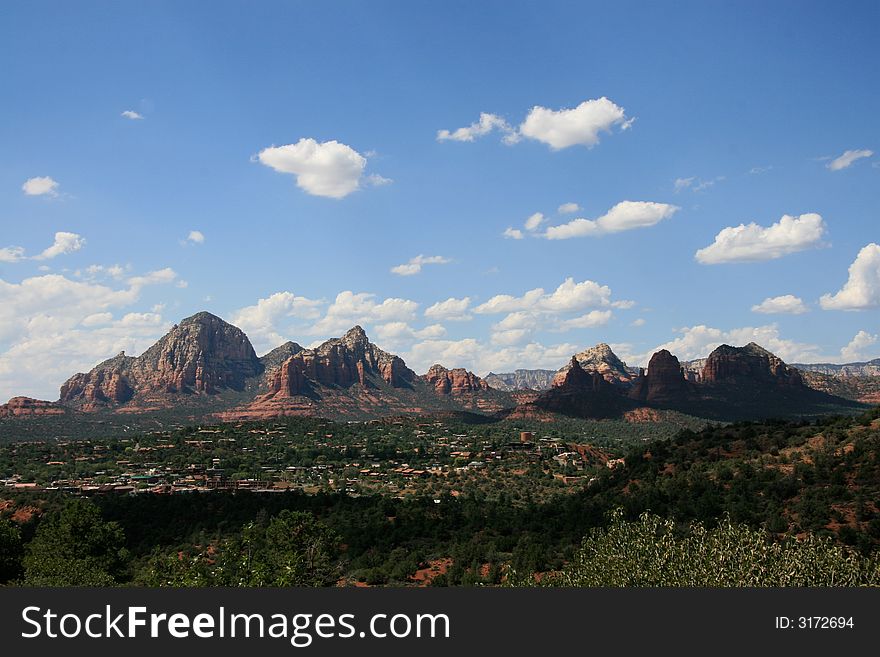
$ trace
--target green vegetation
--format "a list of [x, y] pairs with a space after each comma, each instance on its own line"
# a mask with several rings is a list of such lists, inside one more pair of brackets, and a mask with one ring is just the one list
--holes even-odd
[[605, 587], [745, 587], [880, 586], [880, 563], [834, 544], [830, 539], [812, 536], [799, 540], [791, 538], [781, 541], [772, 541], [765, 532], [734, 523], [726, 515], [711, 530], [699, 522], [693, 522], [684, 528], [677, 527], [673, 520], [645, 513], [636, 521], [626, 521], [620, 509], [611, 514], [610, 526], [591, 531], [572, 561], [561, 573], [544, 579], [541, 583], [552, 586]]
[[[638, 433], [605, 448], [604, 455], [623, 459], [609, 468], [596, 451], [569, 451], [620, 425], [535, 425], [534, 444], [525, 449], [513, 446], [527, 425], [464, 425], [451, 421], [404, 420], [365, 424], [302, 420], [188, 428], [125, 440], [16, 443], [0, 447], [0, 476], [14, 483], [0, 492], [0, 578], [12, 582], [73, 584], [90, 582], [164, 586], [328, 585], [338, 581], [376, 585], [500, 585], [511, 571], [526, 580], [569, 584], [730, 583], [761, 585], [875, 583], [880, 529], [880, 410], [855, 418], [828, 417], [817, 421], [744, 423], [678, 431], [648, 442]], [[35, 481], [47, 483], [82, 476], [112, 482], [127, 472], [146, 473], [126, 487], [133, 495], [96, 485], [74, 490], [72, 481], [34, 491], [16, 488], [28, 466]], [[265, 489], [208, 486], [210, 470], [261, 484]]]

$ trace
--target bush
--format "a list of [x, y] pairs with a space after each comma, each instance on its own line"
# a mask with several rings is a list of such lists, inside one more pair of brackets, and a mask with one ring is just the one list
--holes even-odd
[[563, 572], [543, 581], [552, 586], [605, 587], [725, 587], [880, 586], [880, 564], [836, 545], [830, 539], [814, 537], [798, 540], [772, 541], [765, 532], [733, 523], [727, 515], [711, 530], [699, 522], [692, 523], [683, 531], [678, 531], [674, 521], [644, 512], [634, 523], [625, 521], [621, 509], [612, 513], [609, 528], [595, 530], [585, 538], [579, 551]]

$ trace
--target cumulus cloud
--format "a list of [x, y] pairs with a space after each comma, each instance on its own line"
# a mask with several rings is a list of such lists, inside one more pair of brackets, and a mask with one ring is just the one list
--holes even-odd
[[68, 254], [80, 250], [85, 244], [85, 239], [76, 233], [66, 232], [56, 232], [53, 244], [45, 249], [42, 253], [33, 258], [39, 260], [51, 259], [63, 254]]
[[753, 341], [788, 362], [814, 362], [819, 356], [820, 351], [818, 345], [789, 340], [782, 337], [776, 324], [754, 327], [744, 327], [727, 330], [701, 325], [682, 328], [677, 331], [678, 337], [643, 354], [627, 357], [640, 365], [646, 365], [652, 354], [662, 349], [667, 349], [681, 360], [691, 360], [705, 357], [714, 349], [722, 344], [741, 346]]
[[696, 260], [702, 264], [711, 264], [761, 261], [780, 258], [786, 255], [820, 246], [826, 227], [821, 216], [815, 213], [807, 213], [797, 217], [785, 215], [777, 222], [765, 228], [753, 222], [733, 227], [726, 227], [717, 234], [712, 244], [697, 251], [695, 255]]
[[537, 212], [527, 218], [524, 224], [525, 228], [529, 231], [536, 231], [545, 220], [544, 214]]
[[387, 298], [378, 303], [375, 294], [367, 293], [355, 293], [351, 291], [344, 291], [339, 293], [322, 318], [309, 329], [310, 334], [324, 335], [329, 337], [336, 336], [357, 324], [373, 324], [393, 322], [409, 322], [414, 321], [419, 304], [410, 300], [398, 298]]
[[611, 132], [613, 127], [617, 125], [626, 130], [631, 124], [633, 119], [627, 119], [624, 109], [603, 96], [602, 98], [584, 101], [575, 108], [554, 110], [539, 106], [533, 107], [519, 128], [519, 133], [525, 137], [533, 139], [548, 145], [554, 150], [580, 145], [590, 148], [598, 144], [600, 132]]
[[25, 258], [25, 251], [23, 247], [17, 246], [6, 247], [0, 248], [0, 262], [7, 263], [12, 263], [17, 262]]
[[761, 303], [751, 307], [752, 312], [767, 314], [791, 314], [796, 315], [808, 312], [808, 309], [803, 300], [796, 296], [789, 294], [779, 296], [766, 298]]
[[122, 117], [132, 120], [143, 120], [145, 117], [136, 111], [132, 110], [126, 110], [121, 113]]
[[638, 201], [622, 201], [609, 210], [606, 214], [594, 220], [578, 218], [564, 224], [548, 227], [544, 235], [548, 239], [555, 240], [589, 236], [595, 236], [652, 226], [673, 215], [679, 208], [673, 205], [662, 203]]
[[820, 304], [823, 309], [854, 311], [880, 307], [880, 244], [870, 243], [861, 249], [855, 260], [848, 269], [849, 275], [848, 280], [840, 290], [833, 294], [826, 294], [821, 297]]
[[484, 376], [491, 371], [499, 372], [510, 371], [516, 368], [539, 368], [556, 369], [562, 366], [579, 348], [577, 344], [563, 343], [546, 346], [537, 342], [516, 346], [501, 345], [497, 348], [473, 338], [466, 338], [459, 340], [426, 340], [415, 344], [406, 352], [402, 354], [409, 366], [418, 372], [424, 372], [433, 364], [438, 362], [448, 367], [463, 367]]
[[873, 155], [873, 151], [866, 149], [859, 149], [857, 150], [846, 150], [843, 154], [832, 160], [825, 166], [832, 171], [842, 170], [850, 167], [857, 161], [864, 158], [868, 158]]
[[612, 314], [611, 310], [594, 310], [580, 316], [562, 321], [559, 328], [563, 330], [587, 328], [593, 328], [606, 325], [610, 321]]
[[169, 327], [157, 313], [129, 313], [114, 321], [113, 311], [130, 306], [138, 301], [144, 285], [167, 282], [167, 276], [142, 276], [126, 281], [120, 286], [77, 281], [55, 273], [23, 279], [20, 283], [10, 283], [0, 279], [0, 396], [4, 399], [19, 394], [51, 399], [57, 398], [58, 385], [74, 372], [86, 371], [102, 360], [122, 350], [137, 354], [151, 344]]
[[425, 317], [435, 320], [442, 321], [465, 321], [473, 318], [468, 312], [469, 305], [471, 301], [470, 297], [458, 298], [451, 297], [443, 301], [437, 302], [426, 309], [424, 313]]
[[487, 301], [474, 308], [474, 312], [482, 314], [509, 313], [524, 310], [559, 312], [573, 312], [594, 307], [606, 307], [612, 305], [610, 288], [590, 280], [576, 282], [570, 276], [551, 293], [546, 293], [542, 287], [527, 291], [520, 297], [503, 294], [494, 296]]
[[420, 273], [424, 265], [435, 264], [448, 264], [451, 259], [441, 256], [432, 256], [418, 255], [410, 260], [406, 263], [392, 267], [390, 271], [398, 275], [405, 276], [414, 275]]
[[645, 325], [647, 321], [643, 318], [638, 318], [632, 322], [631, 325], [633, 327], [640, 327]]
[[204, 243], [205, 239], [204, 235], [201, 231], [195, 230], [191, 230], [186, 238], [186, 242], [194, 244], [200, 244]]
[[677, 193], [681, 191], [690, 187], [694, 182], [696, 178], [694, 177], [690, 177], [686, 178], [676, 178], [674, 182], [674, 191]]
[[516, 139], [515, 134], [515, 130], [509, 125], [505, 119], [497, 115], [489, 113], [481, 113], [479, 120], [465, 127], [459, 128], [452, 131], [444, 129], [438, 131], [436, 137], [437, 141], [447, 141], [472, 142], [478, 137], [484, 136], [496, 130], [502, 132], [508, 141]]
[[395, 349], [411, 343], [415, 340], [437, 339], [446, 335], [446, 330], [441, 324], [435, 324], [419, 329], [415, 329], [406, 322], [391, 322], [383, 324], [378, 324], [373, 327], [373, 332], [375, 337], [374, 342], [387, 349]]
[[[31, 257], [34, 260], [45, 260], [54, 258], [60, 255], [71, 253], [79, 250], [85, 245], [86, 241], [83, 237], [75, 233], [67, 232], [56, 232], [53, 243], [39, 254]], [[11, 246], [9, 247], [0, 248], [0, 262], [14, 263], [26, 259], [25, 248], [18, 246]]]
[[509, 227], [503, 232], [503, 236], [508, 239], [514, 239], [519, 240], [524, 239], [524, 234], [522, 230]]
[[[312, 195], [334, 198], [343, 198], [360, 188], [367, 161], [365, 157], [349, 146], [334, 140], [319, 143], [313, 138], [302, 138], [295, 144], [268, 147], [262, 150], [256, 157], [263, 164], [277, 171], [294, 175], [300, 188]], [[391, 181], [380, 177], [368, 180], [372, 184], [383, 184]]]
[[577, 212], [581, 209], [577, 203], [571, 202], [560, 204], [557, 210], [558, 214], [571, 214]]
[[324, 302], [296, 295], [288, 291], [282, 291], [258, 300], [256, 304], [242, 308], [232, 314], [230, 321], [245, 332], [259, 353], [267, 352], [283, 343], [288, 339], [285, 335], [289, 335], [289, 324], [292, 319], [315, 320], [321, 316], [320, 309]]
[[437, 141], [448, 141], [471, 142], [478, 138], [496, 131], [503, 134], [503, 141], [508, 144], [518, 143], [523, 137], [544, 143], [554, 150], [580, 145], [590, 148], [596, 145], [602, 132], [610, 133], [616, 125], [622, 130], [628, 129], [635, 119], [626, 117], [625, 110], [605, 97], [587, 100], [574, 107], [556, 110], [536, 105], [529, 112], [521, 124], [515, 128], [497, 114], [481, 113], [479, 120], [465, 127], [454, 130], [438, 130]]
[[59, 183], [50, 177], [45, 176], [43, 177], [33, 177], [26, 180], [22, 185], [22, 189], [26, 195], [33, 196], [47, 195], [50, 196], [57, 196], [57, 190]]
[[845, 361], [866, 361], [874, 357], [878, 352], [875, 346], [880, 338], [875, 334], [873, 335], [861, 329], [848, 344], [841, 349], [841, 359]]

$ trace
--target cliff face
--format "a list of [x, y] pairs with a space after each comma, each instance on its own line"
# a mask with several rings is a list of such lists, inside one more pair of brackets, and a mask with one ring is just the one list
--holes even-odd
[[518, 369], [511, 373], [489, 373], [484, 379], [489, 386], [497, 390], [510, 392], [521, 390], [528, 390], [541, 391], [550, 389], [556, 370], [537, 369], [533, 370], [525, 369]]
[[759, 383], [799, 387], [804, 385], [798, 370], [787, 365], [778, 357], [754, 343], [739, 348], [725, 345], [718, 346], [707, 358], [701, 377], [703, 383], [709, 385], [724, 383], [734, 384], [749, 381], [753, 383]]
[[683, 399], [692, 393], [692, 387], [686, 379], [681, 365], [678, 359], [668, 351], [664, 349], [653, 354], [648, 366], [647, 372], [641, 371], [630, 393], [631, 398], [652, 403], [675, 402]]
[[68, 412], [68, 410], [56, 403], [25, 397], [14, 397], [5, 404], [0, 405], [0, 418], [24, 418], [51, 415], [62, 415]]
[[444, 395], [458, 395], [483, 391], [491, 389], [488, 383], [471, 372], [462, 368], [448, 369], [436, 363], [421, 378], [432, 387], [437, 394]]
[[398, 356], [385, 352], [370, 342], [361, 326], [355, 326], [342, 337], [329, 340], [314, 349], [301, 350], [286, 359], [275, 372], [269, 385], [270, 395], [277, 397], [290, 397], [308, 393], [315, 386], [327, 386], [348, 388], [357, 383], [367, 388], [376, 377], [394, 388], [409, 387], [417, 377]]
[[575, 360], [583, 370], [600, 374], [607, 382], [615, 385], [628, 386], [635, 378], [633, 374], [621, 360], [614, 353], [610, 346], [604, 343], [600, 343], [593, 347], [575, 354], [572, 361], [558, 371], [554, 378], [552, 386], [556, 385], [565, 378], [567, 370], [571, 368]]
[[88, 407], [126, 403], [138, 395], [175, 394], [212, 394], [224, 389], [243, 390], [246, 380], [261, 373], [263, 368], [247, 337], [242, 331], [210, 313], [203, 312], [185, 319], [139, 357], [128, 357], [123, 353], [100, 364], [89, 372], [75, 375], [62, 385], [59, 399], [63, 403]]

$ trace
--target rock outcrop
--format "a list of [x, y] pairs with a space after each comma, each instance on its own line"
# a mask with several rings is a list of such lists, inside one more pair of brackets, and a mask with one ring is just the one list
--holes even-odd
[[678, 402], [693, 394], [693, 387], [686, 378], [682, 367], [678, 359], [667, 350], [663, 349], [653, 354], [648, 366], [647, 372], [641, 371], [630, 392], [629, 396], [634, 399], [651, 403]]
[[582, 369], [588, 372], [597, 372], [610, 384], [628, 387], [636, 376], [616, 355], [608, 344], [600, 343], [593, 347], [577, 353], [569, 363], [558, 371], [554, 377], [552, 385], [556, 387], [565, 377], [568, 370], [576, 360]]
[[410, 387], [417, 377], [398, 356], [386, 352], [371, 343], [360, 326], [355, 326], [342, 337], [329, 340], [314, 349], [302, 349], [285, 360], [275, 371], [269, 384], [269, 395], [275, 397], [291, 397], [307, 394], [317, 386], [348, 388], [356, 384], [365, 387], [374, 386], [380, 380], [394, 388]]
[[798, 370], [785, 364], [782, 360], [767, 350], [752, 342], [741, 348], [724, 345], [719, 346], [709, 355], [704, 366], [701, 379], [704, 384], [709, 385], [746, 383], [755, 384], [768, 384], [799, 387], [804, 385]]
[[0, 405], [0, 418], [26, 418], [39, 416], [56, 415], [62, 415], [70, 411], [57, 403], [20, 396], [11, 398], [6, 404]]
[[450, 370], [439, 364], [435, 364], [421, 378], [432, 387], [437, 394], [444, 395], [458, 395], [490, 390], [490, 386], [482, 379], [464, 368], [457, 368]]
[[484, 379], [489, 386], [497, 390], [511, 392], [521, 390], [543, 391], [551, 388], [556, 371], [543, 369], [518, 369], [511, 373], [502, 373], [498, 374], [490, 372]]
[[60, 395], [61, 403], [89, 407], [123, 404], [138, 396], [185, 394], [212, 394], [225, 389], [243, 390], [247, 379], [262, 373], [263, 367], [246, 335], [238, 328], [207, 312], [201, 312], [183, 320], [140, 356], [133, 358], [122, 353], [100, 364], [89, 372], [75, 375], [62, 385]]

